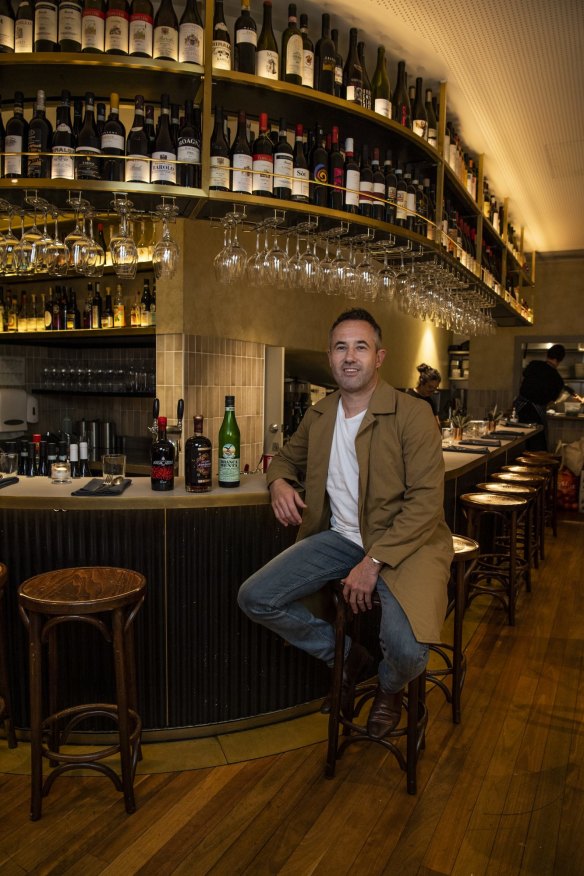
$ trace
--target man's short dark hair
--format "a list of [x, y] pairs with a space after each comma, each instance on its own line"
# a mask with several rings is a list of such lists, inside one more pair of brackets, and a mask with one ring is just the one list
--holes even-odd
[[380, 326], [371, 314], [363, 308], [354, 308], [340, 314], [333, 323], [329, 332], [329, 350], [331, 345], [332, 335], [336, 327], [340, 324], [346, 321], [364, 321], [370, 324], [374, 330], [376, 337], [376, 345], [378, 350], [381, 346], [382, 342], [382, 331]]
[[565, 347], [560, 344], [554, 344], [548, 349], [547, 354], [547, 358], [560, 362], [565, 358]]

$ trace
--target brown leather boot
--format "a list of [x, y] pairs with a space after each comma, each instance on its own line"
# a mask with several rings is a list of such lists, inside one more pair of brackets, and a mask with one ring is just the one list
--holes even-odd
[[[345, 715], [353, 702], [355, 691], [355, 686], [360, 676], [368, 666], [373, 663], [373, 658], [367, 649], [357, 642], [353, 642], [348, 655], [344, 662], [341, 695], [341, 710]], [[324, 714], [330, 713], [331, 707], [331, 695], [330, 693], [325, 697], [319, 711]]]
[[400, 721], [403, 696], [403, 690], [396, 693], [389, 693], [384, 691], [378, 687], [369, 715], [367, 725], [367, 731], [370, 736], [375, 739], [381, 739], [386, 735], [397, 727]]

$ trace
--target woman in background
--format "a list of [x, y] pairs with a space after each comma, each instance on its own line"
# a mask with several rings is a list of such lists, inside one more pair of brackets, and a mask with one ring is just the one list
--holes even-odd
[[438, 428], [440, 429], [440, 422], [437, 407], [435, 400], [435, 394], [441, 381], [441, 376], [438, 370], [422, 362], [417, 368], [419, 375], [418, 381], [415, 388], [406, 389], [407, 394], [425, 401], [430, 405], [434, 414]]

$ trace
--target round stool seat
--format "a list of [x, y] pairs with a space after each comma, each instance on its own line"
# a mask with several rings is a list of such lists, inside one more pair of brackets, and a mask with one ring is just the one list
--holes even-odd
[[521, 474], [535, 474], [547, 480], [550, 476], [550, 470], [540, 466], [536, 467], [522, 465], [513, 464], [502, 466], [502, 471], [506, 471]]
[[476, 484], [479, 489], [495, 493], [509, 495], [514, 495], [525, 498], [535, 497], [537, 494], [537, 489], [522, 483], [490, 482]]
[[452, 536], [453, 547], [454, 553], [453, 562], [465, 562], [471, 559], [478, 554], [480, 547], [477, 541], [468, 537], [454, 534]]
[[530, 486], [541, 487], [545, 486], [545, 478], [538, 475], [517, 472], [501, 471], [503, 472], [494, 473], [490, 476], [495, 480], [515, 484], [522, 484]]
[[533, 457], [527, 454], [519, 457], [514, 461], [518, 464], [525, 465], [532, 467], [536, 467], [539, 466], [552, 469], [560, 467], [560, 460], [553, 457], [545, 457], [541, 456]]
[[62, 569], [39, 574], [23, 582], [19, 589], [19, 599], [22, 606], [27, 610], [51, 615], [92, 614], [121, 608], [136, 601], [144, 590], [146, 585], [145, 577], [136, 571], [113, 567], [76, 567], [68, 569]]
[[527, 500], [514, 495], [497, 495], [486, 492], [462, 494], [460, 498], [464, 504], [483, 507], [487, 510], [518, 510], [527, 506]]

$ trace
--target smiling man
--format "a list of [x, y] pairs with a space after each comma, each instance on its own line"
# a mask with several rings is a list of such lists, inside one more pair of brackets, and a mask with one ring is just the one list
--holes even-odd
[[[356, 309], [340, 314], [329, 332], [329, 363], [339, 389], [309, 409], [295, 434], [271, 463], [267, 476], [274, 515], [283, 526], [300, 525], [297, 542], [249, 578], [239, 590], [239, 605], [246, 614], [296, 646], [332, 666], [335, 640], [332, 624], [312, 614], [301, 599], [321, 589], [329, 580], [342, 579], [344, 597], [354, 613], [369, 611], [375, 589], [381, 600], [380, 644], [383, 657], [378, 668], [378, 687], [368, 720], [369, 734], [380, 739], [399, 724], [403, 688], [422, 671], [428, 659], [428, 643], [439, 641], [445, 615], [452, 540], [443, 515], [444, 470], [440, 439], [429, 407], [394, 389], [378, 376], [385, 357], [379, 325], [366, 310]], [[358, 677], [373, 661], [362, 645], [347, 640], [343, 678], [342, 708], [352, 698]]]

